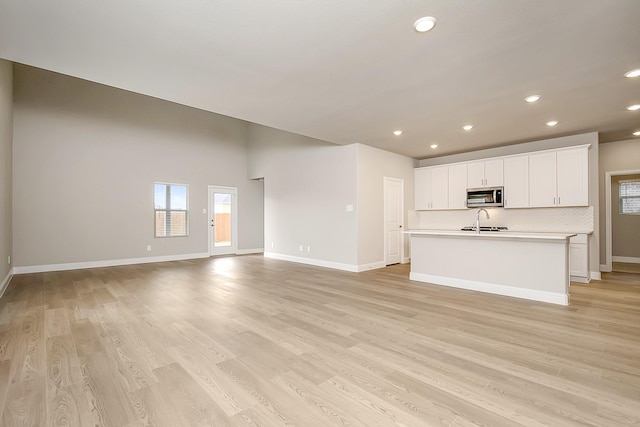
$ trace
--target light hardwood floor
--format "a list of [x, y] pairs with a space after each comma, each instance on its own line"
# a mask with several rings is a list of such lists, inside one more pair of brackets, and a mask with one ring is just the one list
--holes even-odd
[[282, 426], [497, 426], [632, 425], [640, 423], [640, 275], [609, 272], [601, 282], [571, 285], [571, 306], [565, 307], [408, 281], [409, 266], [399, 265], [363, 273], [349, 273], [251, 256], [247, 256], [15, 276], [0, 302], [0, 426]]

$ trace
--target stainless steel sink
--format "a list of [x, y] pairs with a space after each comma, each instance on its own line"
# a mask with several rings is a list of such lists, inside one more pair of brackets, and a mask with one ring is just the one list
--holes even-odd
[[[480, 229], [481, 232], [484, 231], [494, 232], [505, 231], [509, 229], [507, 227], [495, 226], [481, 226]], [[461, 227], [461, 231], [473, 231], [473, 232], [477, 231], [475, 226], [466, 226], [462, 228]]]

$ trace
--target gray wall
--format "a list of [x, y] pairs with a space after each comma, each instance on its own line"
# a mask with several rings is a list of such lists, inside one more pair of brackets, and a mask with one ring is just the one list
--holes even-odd
[[[301, 258], [354, 267], [357, 263], [357, 215], [356, 162], [357, 150], [355, 145], [341, 146], [263, 126], [252, 124], [250, 128], [249, 173], [250, 178], [264, 178], [264, 203], [265, 251], [280, 256]], [[353, 212], [345, 212], [348, 204], [355, 206]], [[298, 250], [301, 244], [305, 250]]]
[[[413, 159], [360, 144], [342, 146], [254, 124], [250, 127], [249, 176], [253, 178], [263, 177], [265, 184], [265, 252], [288, 257], [307, 258], [316, 262], [340, 264], [342, 268], [366, 268], [370, 264], [384, 262], [383, 176], [404, 179], [405, 211], [413, 208]], [[347, 205], [353, 205], [353, 212], [346, 212]], [[301, 244], [305, 251], [298, 250]]]
[[605, 265], [606, 251], [605, 245], [606, 239], [606, 219], [605, 212], [606, 208], [605, 197], [605, 173], [610, 172], [640, 171], [640, 138], [600, 144], [599, 182], [600, 190], [600, 222], [601, 238], [600, 263]]
[[632, 214], [620, 214], [619, 203], [619, 182], [622, 180], [640, 180], [640, 174], [622, 175], [612, 177], [612, 190], [611, 194], [612, 200], [611, 204], [612, 208], [611, 224], [612, 228], [612, 257], [631, 257], [640, 259], [640, 215]]
[[[204, 253], [208, 251], [208, 220], [202, 210], [207, 207], [207, 185], [238, 186], [239, 237], [238, 250], [262, 248], [262, 182], [247, 180], [246, 147], [248, 124], [242, 121], [30, 67], [16, 65], [14, 69], [14, 103], [13, 238], [15, 266], [26, 266]], [[190, 235], [185, 237], [153, 239], [153, 183], [157, 181], [188, 184], [190, 189]], [[152, 245], [152, 252], [147, 252], [146, 245]]]
[[12, 266], [8, 262], [8, 257], [12, 255], [12, 136], [13, 74], [11, 62], [0, 60], [0, 289]]
[[[415, 160], [411, 158], [357, 143], [358, 151], [357, 166], [358, 194], [357, 198], [358, 226], [358, 264], [363, 265], [384, 262], [384, 190], [383, 183], [384, 177], [396, 178], [404, 180], [404, 223], [405, 229], [407, 224], [407, 211], [413, 209], [414, 200], [413, 187], [413, 172]], [[404, 240], [405, 250], [405, 257], [409, 257], [409, 237]]]

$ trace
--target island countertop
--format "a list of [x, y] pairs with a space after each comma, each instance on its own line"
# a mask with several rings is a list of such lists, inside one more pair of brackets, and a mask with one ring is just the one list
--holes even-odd
[[528, 239], [551, 240], [566, 240], [576, 235], [576, 233], [561, 233], [533, 232], [511, 231], [482, 231], [479, 233], [473, 231], [451, 230], [441, 229], [413, 229], [402, 232], [406, 234], [417, 235], [442, 236], [457, 237], [480, 238], [515, 239]]

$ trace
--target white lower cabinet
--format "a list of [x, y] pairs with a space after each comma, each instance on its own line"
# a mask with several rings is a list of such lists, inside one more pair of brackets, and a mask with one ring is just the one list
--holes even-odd
[[588, 234], [578, 234], [570, 238], [569, 251], [569, 261], [571, 281], [577, 282], [588, 283], [590, 280], [589, 265]]

